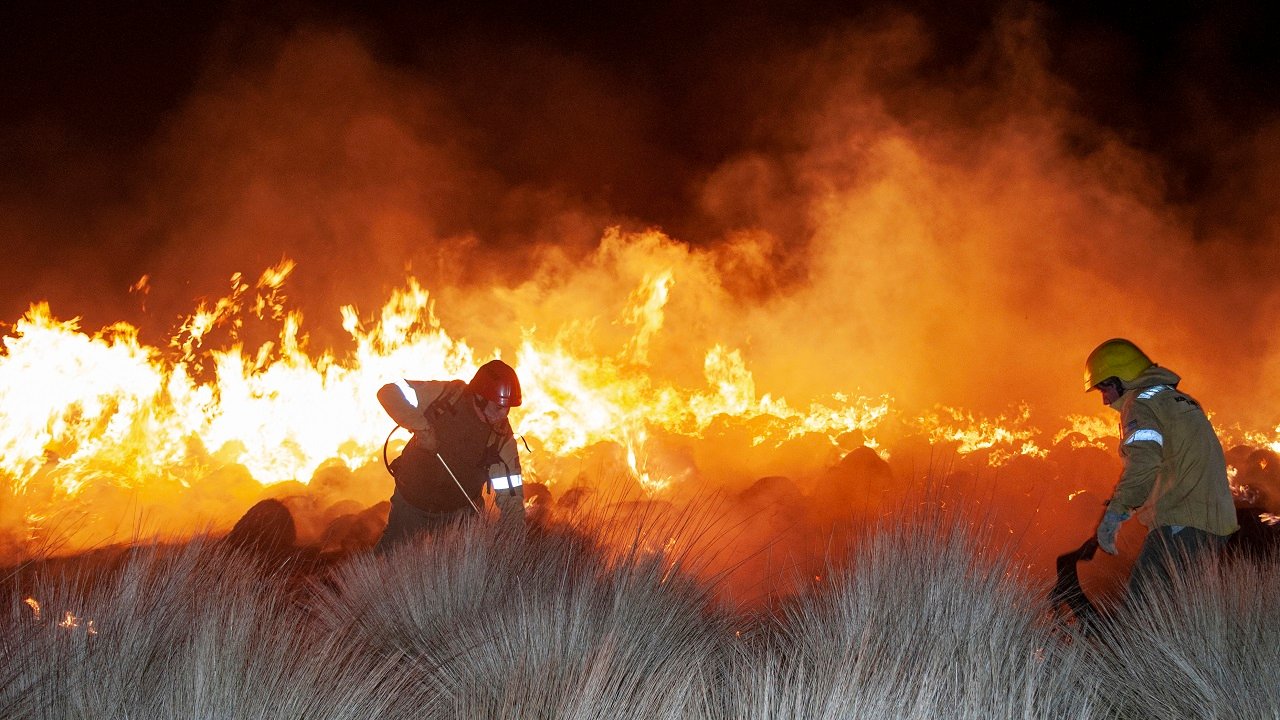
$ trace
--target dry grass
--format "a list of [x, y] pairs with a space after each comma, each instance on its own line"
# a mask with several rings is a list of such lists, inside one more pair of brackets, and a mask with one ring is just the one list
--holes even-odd
[[755, 650], [738, 659], [740, 707], [733, 713], [736, 717], [841, 718], [1092, 718], [1088, 695], [1090, 675], [1081, 658], [1081, 644], [1050, 622], [1042, 591], [1027, 584], [1009, 558], [983, 551], [988, 544], [959, 524], [936, 524], [927, 517], [887, 527], [870, 534], [807, 592], [787, 603], [782, 614], [764, 627]]
[[[420, 539], [386, 556], [356, 555], [325, 573], [199, 541], [180, 548], [138, 547], [113, 571], [45, 577], [26, 592], [8, 589], [0, 630], [0, 718], [708, 718], [1280, 718], [1280, 565], [1275, 558], [1212, 564], [1149, 603], [1117, 609], [1098, 637], [1088, 639], [1054, 623], [1045, 594], [971, 524], [924, 517], [884, 526], [835, 556], [825, 574], [773, 610], [746, 618], [714, 601], [715, 580], [698, 565], [725, 536], [675, 514], [633, 508], [623, 515], [597, 516], [532, 532], [473, 523]], [[39, 620], [22, 600], [28, 593], [41, 600]], [[601, 522], [608, 524], [608, 551], [597, 542]], [[68, 610], [79, 619], [76, 627], [59, 627]]]
[[1144, 593], [1138, 600], [1115, 609], [1109, 631], [1101, 634], [1095, 648], [1094, 668], [1103, 682], [1101, 701], [1114, 708], [1115, 716], [1127, 718], [1180, 718], [1231, 719], [1280, 718], [1280, 557], [1274, 555], [1258, 557], [1206, 558], [1195, 563], [1190, 571], [1178, 575], [1160, 592]]
[[[254, 557], [199, 540], [181, 548], [139, 547], [114, 577], [98, 578], [76, 575], [37, 583], [32, 592], [42, 605], [39, 620], [15, 593], [10, 598], [0, 676], [11, 681], [0, 690], [0, 716], [7, 718], [207, 718], [222, 717], [323, 718], [364, 718], [409, 710], [413, 704], [402, 702], [406, 684], [387, 661], [378, 659], [339, 634], [323, 633], [288, 596], [288, 568], [264, 566]], [[22, 648], [11, 645], [8, 638], [20, 638]]]
[[354, 626], [371, 646], [409, 658], [433, 696], [424, 709], [428, 717], [662, 718], [706, 717], [723, 683], [718, 676], [728, 649], [728, 617], [710, 604], [710, 588], [674, 567], [674, 559], [636, 543], [629, 552], [605, 552], [576, 527], [529, 533], [468, 523], [452, 532], [424, 538], [384, 558], [370, 556], [353, 560], [335, 574], [332, 590], [320, 596], [319, 612], [332, 627]]

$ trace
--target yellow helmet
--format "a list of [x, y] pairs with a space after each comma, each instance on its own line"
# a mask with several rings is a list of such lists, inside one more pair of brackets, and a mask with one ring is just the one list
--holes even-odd
[[1119, 378], [1123, 382], [1130, 382], [1153, 364], [1145, 353], [1129, 340], [1118, 338], [1104, 341], [1090, 353], [1085, 364], [1085, 391], [1091, 390], [1101, 382], [1111, 377]]

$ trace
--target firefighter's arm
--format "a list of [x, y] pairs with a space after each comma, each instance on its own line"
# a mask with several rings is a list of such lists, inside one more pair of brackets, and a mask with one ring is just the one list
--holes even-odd
[[1126, 515], [1146, 503], [1156, 480], [1163, 458], [1163, 447], [1166, 440], [1152, 409], [1143, 401], [1134, 401], [1124, 427], [1120, 450], [1125, 467], [1108, 506], [1109, 511]]
[[383, 386], [378, 391], [377, 398], [386, 412], [398, 425], [416, 433], [425, 430], [430, 430], [431, 426], [425, 414], [426, 409], [440, 393], [440, 389], [432, 386], [440, 384], [429, 381], [413, 381], [401, 379]]
[[518, 487], [510, 494], [504, 490], [495, 490], [495, 501], [500, 513], [500, 520], [503, 524], [512, 523], [523, 523], [525, 519], [524, 497], [522, 488]]
[[509, 434], [499, 449], [500, 463], [490, 467], [490, 479], [495, 495], [495, 502], [501, 513], [500, 522], [505, 523], [523, 522], [525, 518], [523, 483], [522, 473], [515, 440]]

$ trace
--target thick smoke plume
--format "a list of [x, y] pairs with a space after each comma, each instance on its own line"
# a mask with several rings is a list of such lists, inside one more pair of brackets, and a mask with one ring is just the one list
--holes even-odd
[[[384, 61], [359, 35], [330, 25], [302, 27], [235, 65], [215, 54], [194, 88], [142, 149], [124, 198], [86, 199], [99, 214], [65, 256], [29, 259], [4, 294], [10, 320], [32, 300], [49, 297], [58, 316], [83, 315], [93, 328], [122, 318], [162, 332], [199, 297], [217, 297], [232, 272], [254, 273], [288, 256], [299, 263], [289, 291], [306, 312], [316, 342], [341, 343], [336, 307], [348, 302], [371, 311], [411, 272], [438, 296], [441, 318], [483, 347], [512, 348], [523, 328], [552, 332], [566, 321], [533, 298], [575, 318], [602, 274], [628, 272], [592, 261], [610, 227], [660, 229], [669, 241], [649, 265], [693, 258], [675, 278], [662, 332], [650, 343], [655, 367], [680, 366], [688, 350], [719, 342], [741, 349], [761, 388], [794, 399], [854, 390], [892, 395], [910, 406], [944, 403], [990, 412], [1024, 401], [1045, 412], [1081, 412], [1089, 405], [1077, 391], [1080, 359], [1100, 338], [1128, 335], [1189, 379], [1186, 385], [1224, 418], [1259, 427], [1276, 419], [1253, 399], [1275, 395], [1276, 256], [1269, 235], [1274, 202], [1261, 192], [1275, 133], [1266, 127], [1221, 151], [1246, 163], [1235, 194], [1238, 215], [1206, 228], [1192, 224], [1200, 208], [1167, 204], [1160, 159], [1137, 150], [1075, 109], [1073, 89], [1044, 69], [1048, 54], [1035, 12], [998, 18], [977, 48], [941, 78], [929, 69], [938, 52], [932, 27], [905, 13], [834, 25], [817, 37], [766, 46], [756, 58], [729, 52], [686, 83], [702, 91], [697, 108], [738, 134], [716, 159], [680, 167], [678, 143], [663, 143], [658, 93], [612, 69], [535, 42], [422, 47], [416, 64]], [[67, 198], [8, 199], [9, 237], [31, 246], [67, 240], [45, 222]], [[146, 294], [126, 290], [144, 274]]]

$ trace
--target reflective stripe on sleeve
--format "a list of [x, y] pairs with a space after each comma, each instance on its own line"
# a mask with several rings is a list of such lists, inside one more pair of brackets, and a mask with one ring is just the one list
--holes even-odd
[[1137, 396], [1141, 399], [1148, 399], [1165, 390], [1169, 389], [1169, 386], [1165, 385], [1156, 385], [1142, 392]]
[[1163, 437], [1159, 431], [1152, 429], [1140, 429], [1131, 434], [1124, 442], [1124, 445], [1128, 445], [1142, 441], [1151, 441], [1163, 446]]
[[411, 406], [415, 408], [419, 407], [419, 399], [416, 390], [403, 379], [399, 379], [394, 383]]
[[499, 476], [491, 478], [492, 487], [496, 490], [502, 490], [522, 486], [522, 478], [520, 474], [514, 474], [507, 476]]

